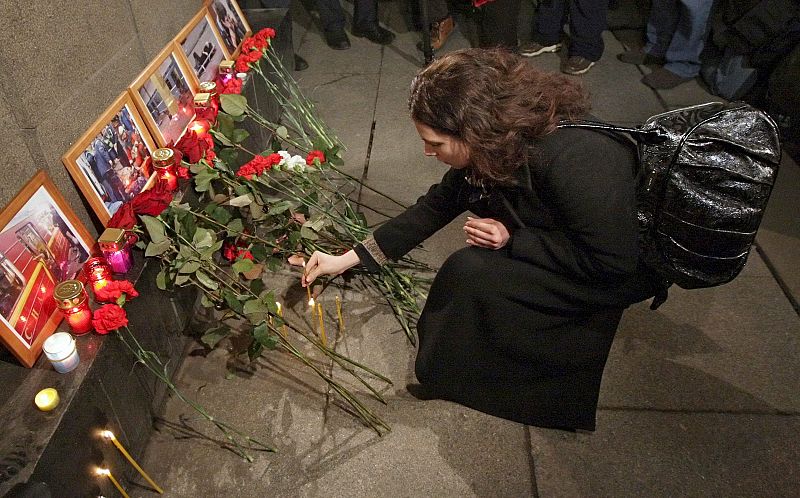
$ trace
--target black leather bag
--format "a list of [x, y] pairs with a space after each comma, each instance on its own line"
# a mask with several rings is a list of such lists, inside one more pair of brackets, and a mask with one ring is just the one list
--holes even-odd
[[638, 214], [641, 233], [642, 260], [663, 279], [665, 287], [674, 283], [686, 289], [715, 286], [731, 281], [744, 267], [777, 175], [781, 152], [778, 127], [767, 114], [743, 102], [704, 104], [665, 112], [651, 117], [637, 128], [626, 128], [598, 122], [562, 122], [558, 127], [576, 127], [626, 133], [638, 143], [640, 166], [637, 191]]

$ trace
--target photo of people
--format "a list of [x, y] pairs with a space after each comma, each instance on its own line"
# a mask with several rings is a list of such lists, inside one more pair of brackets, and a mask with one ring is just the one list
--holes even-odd
[[242, 42], [248, 30], [246, 25], [239, 15], [237, 10], [232, 0], [215, 0], [211, 2], [210, 9], [212, 16], [214, 17], [217, 28], [229, 52], [233, 54]]
[[88, 257], [90, 250], [67, 217], [62, 211], [43, 184], [13, 216], [0, 232], [0, 319], [29, 350], [57, 309], [52, 296], [55, 284], [75, 277]]
[[191, 66], [200, 82], [211, 81], [215, 78], [219, 64], [226, 57], [219, 40], [215, 34], [211, 25], [207, 17], [203, 16], [194, 28], [189, 33], [186, 38], [181, 44], [181, 46]]
[[139, 95], [144, 103], [148, 112], [153, 119], [163, 138], [163, 143], [176, 142], [194, 116], [193, 103], [193, 94], [187, 79], [178, 64], [173, 54], [169, 54], [156, 70], [144, 83], [138, 90]]
[[75, 161], [96, 194], [100, 199], [111, 217], [122, 204], [128, 201], [145, 188], [152, 173], [150, 165], [146, 160], [150, 155], [151, 151], [143, 139], [141, 130], [134, 121], [128, 106], [124, 105], [88, 144]]

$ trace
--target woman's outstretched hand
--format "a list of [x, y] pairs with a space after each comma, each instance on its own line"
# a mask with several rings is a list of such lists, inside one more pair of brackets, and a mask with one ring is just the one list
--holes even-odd
[[351, 250], [340, 256], [335, 256], [316, 251], [313, 253], [305, 267], [301, 282], [302, 286], [305, 287], [312, 283], [316, 278], [322, 275], [338, 275], [350, 268], [358, 264], [360, 261], [355, 251]]
[[482, 218], [478, 219], [467, 216], [467, 221], [464, 226], [464, 230], [468, 237], [466, 243], [473, 246], [481, 247], [495, 250], [504, 247], [510, 238], [510, 235], [506, 227], [500, 222], [491, 218]]

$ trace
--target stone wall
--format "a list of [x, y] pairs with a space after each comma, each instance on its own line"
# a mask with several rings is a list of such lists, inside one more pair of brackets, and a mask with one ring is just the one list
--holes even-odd
[[81, 0], [68, 2], [57, 0], [5, 0], [0, 3], [0, 172], [0, 205], [5, 206], [38, 169], [46, 170], [73, 209], [95, 237], [100, 226], [61, 161], [61, 157], [69, 148], [128, 86], [153, 58], [180, 30], [202, 6], [203, 0]]

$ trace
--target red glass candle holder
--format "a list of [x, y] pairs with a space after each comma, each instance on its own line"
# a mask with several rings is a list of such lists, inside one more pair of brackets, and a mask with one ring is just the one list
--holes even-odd
[[107, 261], [101, 257], [92, 257], [85, 263], [83, 268], [87, 281], [91, 286], [94, 293], [106, 286], [112, 279], [111, 268]]
[[82, 283], [77, 280], [68, 280], [58, 284], [54, 289], [53, 296], [60, 310], [64, 315], [68, 323], [73, 334], [80, 335], [86, 334], [92, 330], [92, 313], [89, 307], [88, 296]]
[[[216, 119], [217, 113], [211, 93], [197, 93], [194, 97], [194, 110], [197, 118], [195, 123], [206, 121], [207, 127], [203, 132], [207, 133], [208, 129]], [[199, 135], [200, 133], [195, 129], [194, 131]], [[192, 129], [192, 125], [190, 125], [190, 129]]]
[[106, 228], [97, 241], [105, 259], [114, 273], [126, 273], [131, 269], [133, 262], [130, 239], [127, 235], [125, 230], [117, 228]]
[[189, 125], [188, 129], [192, 131], [199, 137], [206, 135], [210, 131], [211, 126], [208, 120], [201, 118], [197, 118]]
[[170, 148], [159, 148], [154, 151], [151, 156], [158, 182], [163, 184], [169, 192], [177, 189], [177, 177], [174, 151]]

